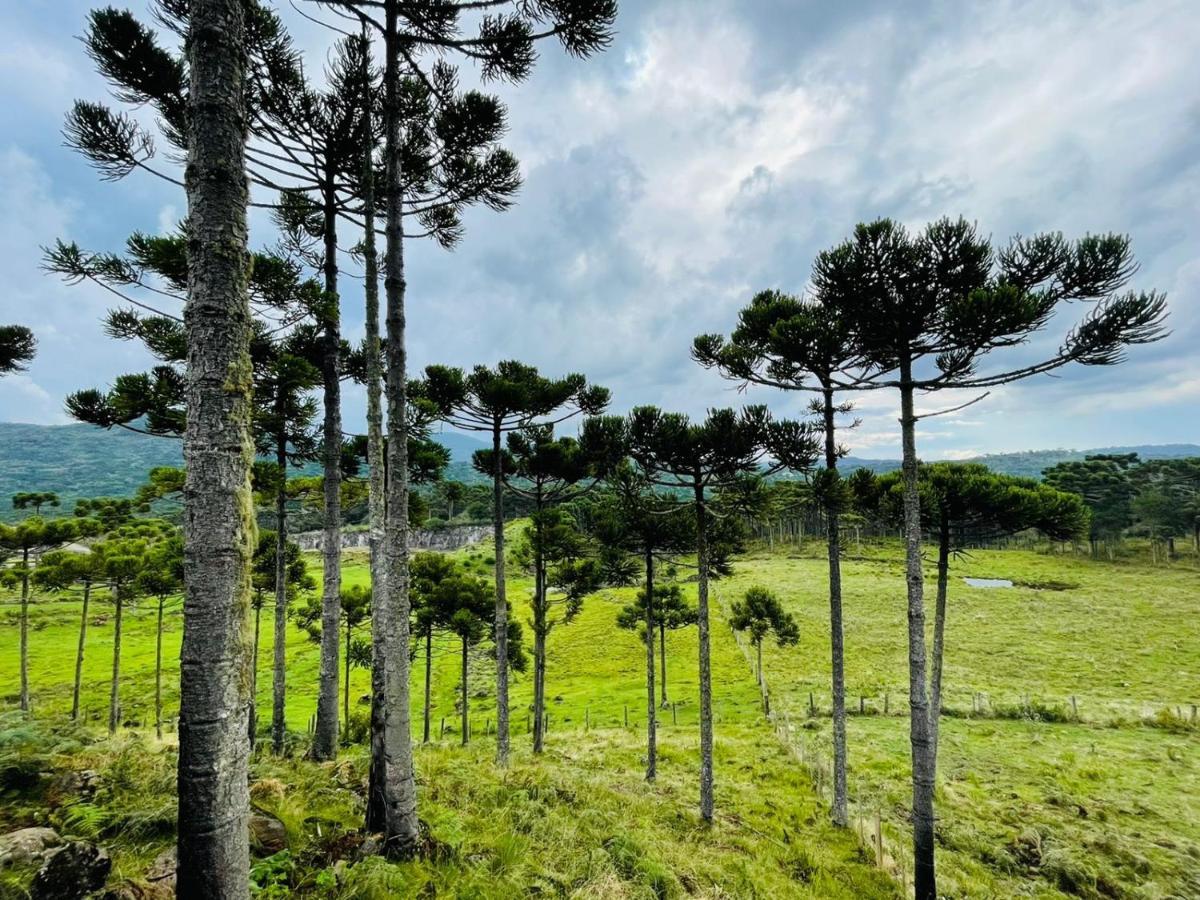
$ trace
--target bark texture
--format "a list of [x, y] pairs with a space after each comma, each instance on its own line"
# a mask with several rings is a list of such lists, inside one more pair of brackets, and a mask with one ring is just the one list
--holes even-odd
[[85, 650], [91, 586], [91, 582], [86, 582], [83, 587], [82, 606], [75, 670], [72, 700], [72, 721], [77, 721], [79, 716], [82, 672]]
[[20, 674], [19, 707], [22, 711], [27, 712], [30, 708], [30, 700], [28, 670], [28, 615], [29, 593], [29, 551], [26, 547], [22, 553], [22, 563], [23, 567], [21, 587], [21, 597], [19, 631], [20, 658], [19, 662]]
[[[833, 500], [826, 507], [831, 637], [832, 707], [834, 766], [834, 791], [831, 817], [834, 824], [843, 827], [848, 826], [847, 751], [844, 663], [844, 645], [840, 559], [840, 510]], [[837, 475], [837, 451], [835, 435], [835, 413], [833, 391], [826, 388], [823, 395], [825, 460], [827, 471]]]
[[156, 640], [155, 675], [155, 719], [156, 735], [159, 740], [163, 738], [162, 693], [162, 644], [165, 597], [158, 597]]
[[117, 730], [120, 719], [120, 663], [123, 627], [123, 616], [124, 600], [119, 589], [114, 592], [115, 609], [112, 666], [110, 688], [110, 696], [108, 730], [111, 735]]
[[656, 626], [653, 609], [654, 585], [654, 560], [652, 551], [647, 551], [645, 560], [646, 572], [646, 618], [645, 622], [646, 634], [647, 696], [647, 758], [646, 781], [651, 782], [655, 781], [657, 772], [655, 671], [655, 630]]
[[705, 822], [712, 823], [714, 801], [713, 792], [713, 732], [708, 583], [707, 514], [703, 487], [696, 476], [695, 499], [697, 531], [698, 598], [697, 615], [699, 650], [700, 758], [700, 814]]
[[417, 802], [411, 738], [409, 668], [410, 600], [408, 590], [408, 479], [406, 423], [405, 287], [402, 224], [402, 180], [400, 168], [400, 45], [395, 4], [388, 4], [385, 17], [386, 69], [385, 74], [387, 198], [385, 279], [387, 340], [386, 391], [388, 408], [387, 459], [386, 589], [372, 624], [376, 629], [372, 703], [371, 768], [367, 814], [368, 829], [384, 833], [386, 854], [399, 858], [411, 857], [417, 851], [418, 831]]
[[469, 743], [469, 641], [464, 636], [462, 640], [461, 655], [461, 701], [462, 707], [461, 730], [461, 742], [464, 747]]
[[[904, 537], [905, 541], [910, 692], [910, 738], [912, 758], [913, 800], [914, 884], [916, 900], [936, 900], [936, 885], [934, 862], [934, 753], [926, 685], [927, 671], [921, 542], [922, 535], [915, 435], [916, 420], [913, 405], [913, 388], [905, 385], [901, 390], [901, 410]], [[906, 383], [911, 381], [910, 364], [901, 367], [901, 380]]]
[[340, 404], [340, 316], [339, 312], [336, 225], [336, 199], [329, 188], [323, 197], [324, 217], [324, 323], [322, 369], [324, 417], [323, 424], [323, 545], [322, 618], [320, 679], [315, 728], [310, 754], [314, 760], [328, 760], [336, 756], [338, 737], [340, 595], [341, 587], [341, 505], [340, 498], [342, 427]]
[[508, 764], [510, 748], [509, 723], [510, 718], [508, 684], [508, 610], [506, 597], [503, 496], [503, 464], [501, 442], [501, 426], [498, 419], [493, 428], [493, 528], [495, 559], [495, 591], [494, 640], [496, 651], [496, 700], [497, 734], [496, 764], [503, 767]]
[[939, 532], [937, 574], [937, 591], [936, 596], [930, 705], [930, 728], [935, 778], [938, 752], [938, 738], [940, 722], [946, 615], [947, 611], [948, 573], [950, 548], [950, 532], [948, 520], [943, 514], [940, 521]]
[[247, 740], [245, 726], [250, 687], [250, 570], [256, 535], [250, 477], [254, 450], [251, 428], [252, 371], [249, 350], [251, 322], [246, 282], [248, 268], [244, 152], [247, 128], [244, 105], [246, 59], [244, 5], [240, 0], [191, 0], [188, 45], [191, 80], [189, 99], [191, 127], [187, 169], [189, 286], [186, 313], [187, 348], [184, 520], [185, 601], [180, 684], [177, 896], [182, 900], [245, 900], [249, 892]]
[[288, 593], [287, 588], [287, 496], [286, 492], [287, 470], [287, 437], [284, 428], [284, 388], [280, 385], [277, 412], [280, 424], [280, 432], [276, 437], [276, 463], [281, 477], [275, 499], [276, 539], [275, 551], [273, 645], [272, 690], [272, 751], [277, 755], [283, 754], [286, 736], [286, 694]]

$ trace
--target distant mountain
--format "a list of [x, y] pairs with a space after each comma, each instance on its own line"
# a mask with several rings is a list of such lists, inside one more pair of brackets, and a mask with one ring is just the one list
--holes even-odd
[[[980, 462], [999, 473], [1040, 479], [1044, 469], [1065, 461], [1081, 460], [1090, 455], [1137, 453], [1141, 459], [1164, 459], [1188, 457], [1200, 457], [1200, 444], [1165, 444], [1120, 446], [1080, 450], [1054, 449], [983, 455], [962, 460], [966, 462]], [[859, 468], [867, 468], [880, 474], [900, 468], [900, 461], [893, 459], [871, 459], [848, 456], [840, 464], [843, 471], [849, 472]]]
[[[149, 470], [157, 466], [178, 466], [182, 464], [182, 442], [178, 439], [148, 436], [120, 429], [106, 430], [83, 424], [52, 426], [0, 422], [0, 519], [14, 518], [7, 498], [20, 491], [53, 491], [59, 494], [63, 510], [70, 510], [79, 498], [101, 496], [131, 496], [144, 481]], [[433, 436], [451, 451], [452, 470], [468, 480], [473, 473], [469, 465], [472, 452], [487, 445], [474, 437], [454, 432], [444, 432]]]
[[470, 463], [474, 451], [490, 447], [490, 435], [486, 441], [472, 435], [449, 431], [433, 433], [432, 438], [450, 450], [452, 463]]
[[[81, 497], [130, 496], [145, 479], [147, 471], [156, 466], [180, 466], [182, 459], [182, 442], [176, 439], [146, 436], [118, 429], [107, 431], [83, 424], [52, 426], [0, 423], [0, 520], [14, 516], [6, 499], [17, 491], [57, 491], [66, 511]], [[1038, 478], [1044, 469], [1059, 462], [1079, 459], [1095, 453], [1137, 453], [1144, 459], [1200, 456], [1200, 444], [1169, 444], [1108, 447], [1090, 450], [1046, 450], [984, 455], [974, 459], [997, 471]], [[433, 436], [451, 451], [452, 461], [446, 476], [468, 482], [487, 481], [469, 465], [472, 453], [488, 444], [472, 435], [448, 431]], [[899, 468], [899, 460], [848, 457], [841, 463], [845, 473], [864, 466], [880, 473]]]

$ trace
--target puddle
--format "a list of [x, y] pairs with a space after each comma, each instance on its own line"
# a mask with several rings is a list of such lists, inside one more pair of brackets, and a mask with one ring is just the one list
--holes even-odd
[[976, 578], [968, 577], [964, 577], [963, 581], [972, 587], [985, 588], [1009, 588], [1013, 587], [1013, 581], [1006, 579]]

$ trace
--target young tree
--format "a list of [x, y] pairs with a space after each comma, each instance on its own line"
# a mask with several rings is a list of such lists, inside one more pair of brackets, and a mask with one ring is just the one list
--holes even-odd
[[78, 591], [81, 601], [81, 611], [73, 686], [71, 719], [76, 722], [79, 716], [82, 673], [85, 653], [88, 619], [92, 590], [100, 576], [100, 557], [94, 554], [65, 550], [56, 550], [47, 553], [42, 557], [32, 575], [34, 583], [43, 589], [58, 593]]
[[760, 384], [788, 391], [808, 391], [818, 393], [811, 406], [815, 429], [823, 435], [825, 470], [814, 480], [813, 493], [825, 509], [830, 607], [834, 793], [831, 814], [834, 823], [845, 828], [849, 823], [848, 807], [844, 651], [841, 572], [840, 519], [846, 498], [837, 467], [838, 460], [848, 452], [836, 440], [837, 418], [850, 412], [850, 405], [835, 401], [841, 373], [859, 368], [861, 361], [848, 324], [835, 308], [772, 291], [758, 293], [740, 313], [738, 325], [727, 341], [719, 335], [702, 335], [694, 341], [693, 356], [703, 366], [718, 369], [724, 376], [740, 382]]
[[25, 371], [27, 364], [32, 361], [36, 353], [37, 342], [31, 330], [26, 327], [17, 325], [0, 326], [0, 376], [8, 375]]
[[[337, 633], [344, 637], [342, 714], [344, 723], [344, 739], [349, 742], [350, 674], [352, 665], [370, 666], [370, 646], [368, 642], [356, 638], [356, 632], [371, 620], [371, 609], [372, 593], [368, 586], [352, 585], [342, 589]], [[325, 622], [324, 603], [314, 602], [317, 598], [311, 598], [307, 606], [297, 611], [296, 618], [297, 624], [305, 630], [312, 642], [323, 645]]]
[[[569, 515], [560, 510], [562, 505], [585, 496], [609, 473], [623, 455], [623, 423], [620, 419], [595, 417], [585, 420], [580, 440], [569, 437], [555, 438], [552, 424], [532, 425], [508, 435], [506, 459], [498, 466], [491, 450], [477, 450], [473, 462], [480, 472], [501, 471], [504, 483], [512, 493], [532, 501], [534, 506], [531, 525], [526, 529], [526, 557], [534, 575], [534, 591], [531, 600], [534, 641], [534, 753], [542, 752], [544, 739], [546, 650], [548, 635], [556, 623], [551, 613], [555, 606], [565, 606], [564, 622], [576, 616], [585, 594], [598, 587], [598, 572], [595, 563], [581, 564], [587, 550], [585, 538]], [[553, 597], [550, 589], [552, 565], [561, 591], [560, 597]]]
[[737, 631], [748, 631], [756, 652], [756, 678], [759, 685], [763, 687], [762, 641], [772, 633], [780, 647], [797, 644], [800, 636], [799, 627], [794, 617], [784, 609], [777, 595], [762, 586], [753, 586], [747, 590], [742, 600], [733, 602], [730, 613], [730, 626]]
[[507, 648], [507, 602], [505, 584], [504, 496], [505, 460], [501, 441], [504, 436], [541, 421], [545, 424], [555, 424], [580, 414], [597, 415], [606, 408], [609, 397], [607, 389], [588, 385], [583, 375], [573, 374], [557, 380], [540, 375], [536, 368], [512, 360], [499, 363], [494, 370], [479, 365], [468, 375], [456, 368], [433, 366], [427, 368], [423, 392], [435, 404], [446, 423], [463, 430], [491, 433], [491, 455], [478, 457], [493, 481], [493, 533], [495, 548], [497, 687], [497, 763], [506, 766], [509, 752], [509, 714]]
[[713, 730], [708, 592], [710, 571], [709, 542], [714, 517], [723, 515], [712, 494], [722, 489], [737, 489], [744, 477], [757, 471], [760, 462], [769, 456], [778, 467], [806, 468], [815, 456], [816, 444], [807, 428], [797, 423], [772, 420], [765, 407], [753, 406], [736, 413], [733, 409], [711, 410], [703, 423], [693, 424], [685, 415], [664, 413], [653, 407], [638, 407], [630, 413], [627, 421], [629, 453], [653, 484], [676, 491], [694, 517], [698, 575], [697, 621], [699, 636], [700, 722], [700, 813], [703, 820], [711, 823], [713, 815]]
[[423, 732], [422, 743], [428, 743], [431, 735], [431, 689], [433, 638], [445, 625], [442, 612], [443, 585], [456, 577], [456, 566], [451, 558], [441, 553], [425, 552], [414, 555], [409, 563], [411, 604], [413, 613], [413, 627], [418, 639], [424, 639], [424, 670]]
[[644, 584], [635, 602], [623, 608], [617, 618], [617, 626], [632, 630], [641, 628], [646, 647], [647, 705], [647, 781], [654, 781], [657, 773], [655, 662], [655, 636], [660, 640], [662, 676], [661, 687], [663, 707], [667, 704], [665, 635], [667, 628], [696, 623], [695, 613], [684, 604], [677, 585], [661, 586], [656, 583], [656, 564], [687, 552], [695, 543], [692, 522], [687, 510], [678, 508], [672, 499], [655, 494], [646, 478], [631, 466], [622, 464], [609, 478], [609, 490], [585, 523], [585, 528], [607, 549], [622, 554], [644, 566]]
[[[1086, 531], [1090, 515], [1080, 497], [1028, 479], [995, 473], [980, 463], [944, 463], [921, 464], [918, 471], [923, 521], [937, 544], [937, 576], [930, 690], [931, 728], [935, 755], [942, 703], [945, 636], [950, 560], [969, 546], [1033, 529], [1051, 540], [1069, 540]], [[900, 522], [903, 517], [903, 475], [893, 471], [877, 478], [881, 510], [889, 521]]]
[[461, 697], [461, 741], [463, 746], [468, 745], [470, 733], [469, 708], [469, 670], [470, 648], [487, 638], [494, 615], [493, 592], [484, 580], [460, 574], [441, 584], [436, 603], [440, 610], [440, 616], [447, 630], [458, 638], [461, 644]]
[[[684, 599], [680, 586], [676, 583], [656, 583], [654, 590], [652, 618], [658, 634], [659, 646], [659, 704], [662, 709], [669, 705], [667, 671], [666, 632], [697, 625], [697, 611]], [[617, 626], [630, 630], [643, 628], [647, 620], [645, 588], [638, 591], [634, 602], [622, 608], [617, 617]]]
[[182, 537], [171, 530], [165, 540], [161, 540], [149, 549], [144, 558], [142, 567], [135, 580], [135, 591], [138, 595], [152, 597], [157, 601], [155, 671], [155, 726], [157, 739], [163, 738], [163, 717], [162, 686], [164, 613], [167, 601], [181, 592], [183, 588], [183, 546]]
[[30, 587], [33, 564], [41, 556], [96, 530], [94, 521], [86, 519], [44, 519], [38, 514], [42, 505], [58, 505], [58, 498], [52, 493], [23, 492], [13, 496], [13, 506], [17, 509], [33, 508], [36, 514], [13, 525], [0, 523], [0, 550], [19, 553], [19, 561], [6, 573], [19, 581], [21, 593], [19, 623], [20, 671], [19, 706], [26, 713], [30, 708], [30, 695], [28, 669], [28, 640]]
[[[283, 553], [280, 559], [280, 541], [277, 533], [262, 531], [259, 536], [252, 562], [253, 607], [255, 611], [250, 714], [248, 731], [251, 751], [255, 745], [257, 734], [257, 676], [259, 665], [260, 627], [261, 612], [268, 592], [272, 593], [275, 599], [273, 686], [272, 751], [277, 754], [283, 753], [286, 736], [285, 710], [281, 701], [284, 694], [280, 684], [280, 668], [286, 666], [286, 615], [291, 603], [299, 593], [313, 591], [316, 587], [315, 579], [307, 573], [307, 565], [297, 544], [291, 541], [282, 541]], [[282, 580], [284, 587], [284, 602], [281, 609], [279, 601], [279, 585]]]
[[[1107, 365], [1121, 361], [1127, 346], [1151, 342], [1164, 335], [1165, 299], [1157, 293], [1121, 292], [1136, 270], [1128, 239], [1117, 235], [1089, 236], [1071, 244], [1055, 233], [1015, 239], [998, 252], [967, 221], [945, 219], [932, 223], [916, 236], [889, 219], [858, 226], [852, 239], [818, 256], [812, 275], [816, 299], [837, 312], [855, 336], [862, 366], [838, 377], [838, 388], [893, 387], [900, 392], [910, 683], [910, 723], [913, 764], [914, 879], [917, 900], [932, 900], [936, 895], [933, 798], [936, 772], [929, 707], [923, 576], [921, 566], [921, 519], [917, 463], [915, 395], [951, 389], [985, 389], [1051, 371], [1068, 364]], [[977, 370], [991, 351], [1023, 344], [1046, 325], [1058, 307], [1074, 301], [1095, 301], [1092, 307], [1052, 354], [1012, 369], [982, 373]]]

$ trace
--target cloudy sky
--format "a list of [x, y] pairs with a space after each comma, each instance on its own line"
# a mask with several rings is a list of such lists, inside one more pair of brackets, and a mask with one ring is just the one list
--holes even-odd
[[[1200, 311], [1200, 19], [1193, 0], [1062, 0], [1058, 2], [819, 2], [815, 0], [622, 0], [618, 38], [604, 56], [581, 63], [548, 46], [530, 81], [498, 89], [511, 108], [508, 145], [521, 161], [525, 182], [517, 207], [505, 214], [473, 213], [461, 248], [412, 247], [409, 262], [411, 359], [467, 365], [515, 356], [550, 372], [579, 371], [612, 388], [617, 412], [644, 402], [694, 413], [747, 399], [688, 359], [693, 335], [732, 328], [738, 308], [763, 287], [803, 292], [815, 252], [842, 239], [857, 221], [888, 215], [915, 226], [940, 215], [965, 215], [997, 239], [1041, 230], [1129, 232], [1142, 266], [1135, 285], [1169, 293], [1173, 336], [1112, 370], [1065, 370], [1060, 377], [1003, 389], [963, 412], [926, 421], [921, 451], [928, 459], [1035, 448], [1200, 441]], [[0, 246], [5, 282], [0, 298], [0, 322], [26, 324], [38, 334], [41, 352], [27, 374], [0, 380], [0, 421], [62, 423], [64, 394], [147, 365], [138, 349], [106, 339], [97, 322], [112, 300], [97, 289], [61, 285], [39, 271], [40, 246], [62, 236], [90, 249], [117, 250], [129, 231], [168, 228], [185, 208], [181, 191], [142, 175], [106, 184], [61, 142], [61, 121], [74, 98], [104, 99], [107, 93], [77, 41], [91, 2], [0, 0]], [[860, 403], [861, 427], [849, 439], [856, 454], [877, 456], [897, 453], [896, 399], [878, 394]], [[323, 61], [328, 38], [281, 4], [314, 68]], [[361, 287], [346, 278], [345, 324], [352, 337], [361, 335]], [[796, 398], [752, 391], [782, 414], [798, 412]], [[347, 424], [362, 418], [362, 392], [347, 395]], [[253, 240], [260, 245], [273, 239], [266, 222], [254, 220]], [[1063, 319], [1046, 336], [1052, 342], [1070, 323]]]

